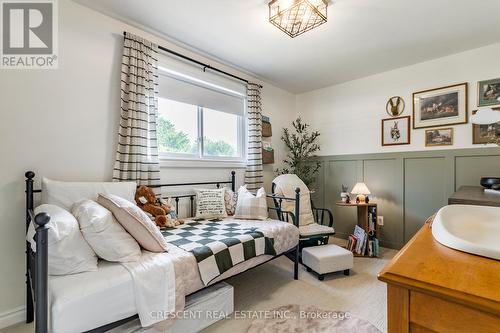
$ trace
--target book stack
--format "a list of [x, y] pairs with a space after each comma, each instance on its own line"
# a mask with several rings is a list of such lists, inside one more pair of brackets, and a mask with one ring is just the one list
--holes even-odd
[[379, 242], [375, 235], [374, 229], [371, 229], [368, 233], [362, 228], [356, 225], [353, 234], [350, 235], [347, 247], [348, 250], [356, 254], [363, 256], [378, 257], [379, 253]]

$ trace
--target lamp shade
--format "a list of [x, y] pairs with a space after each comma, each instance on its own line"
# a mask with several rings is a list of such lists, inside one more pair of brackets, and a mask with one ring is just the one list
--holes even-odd
[[356, 194], [363, 195], [367, 195], [371, 194], [365, 183], [359, 182], [353, 188], [351, 192], [351, 193]]
[[500, 122], [500, 112], [494, 110], [490, 108], [482, 108], [484, 109], [479, 109], [475, 114], [471, 116], [470, 121], [471, 119], [471, 123], [479, 125], [486, 125], [493, 124], [499, 122]]

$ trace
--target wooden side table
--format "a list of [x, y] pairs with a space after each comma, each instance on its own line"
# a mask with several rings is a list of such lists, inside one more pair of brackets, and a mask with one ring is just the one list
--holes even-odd
[[369, 204], [363, 203], [358, 204], [356, 203], [352, 203], [336, 202], [336, 205], [340, 206], [351, 207], [357, 207], [357, 220], [358, 220], [357, 224], [361, 227], [367, 232], [371, 231], [370, 230], [369, 225], [369, 207], [375, 207], [374, 224], [374, 231], [376, 231], [377, 204], [375, 203], [367, 203]]
[[[346, 203], [339, 201], [335, 203], [337, 206], [350, 207], [357, 207], [357, 225], [364, 229], [366, 233], [373, 231], [373, 237], [376, 238], [377, 236], [377, 203]], [[370, 211], [372, 214], [371, 219], [372, 217], [373, 228], [370, 228]], [[364, 255], [355, 254], [353, 255], [358, 256], [368, 257], [370, 256]]]

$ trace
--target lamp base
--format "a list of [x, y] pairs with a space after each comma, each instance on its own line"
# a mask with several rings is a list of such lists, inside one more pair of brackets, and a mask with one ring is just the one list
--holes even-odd
[[367, 203], [366, 198], [366, 196], [361, 194], [358, 194], [356, 197], [356, 201], [357, 203], [361, 203], [362, 204]]

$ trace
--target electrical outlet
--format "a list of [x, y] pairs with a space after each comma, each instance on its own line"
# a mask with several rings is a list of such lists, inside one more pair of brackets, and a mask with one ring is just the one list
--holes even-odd
[[378, 216], [377, 219], [377, 223], [379, 226], [383, 226], [384, 224], [384, 217], [382, 216]]

